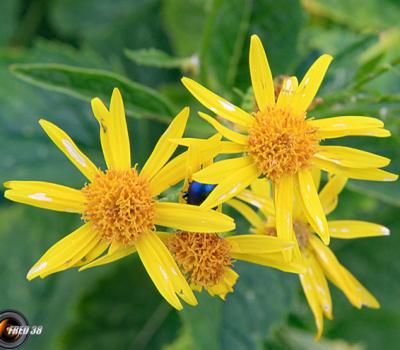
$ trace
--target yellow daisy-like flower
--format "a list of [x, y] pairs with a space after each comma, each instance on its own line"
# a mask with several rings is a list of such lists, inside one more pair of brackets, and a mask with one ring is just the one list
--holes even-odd
[[[316, 339], [319, 339], [323, 331], [323, 315], [332, 320], [332, 303], [327, 278], [342, 291], [353, 305], [358, 308], [365, 306], [372, 308], [379, 308], [379, 303], [371, 293], [367, 291], [355, 277], [339, 262], [330, 248], [323, 244], [315, 234], [313, 229], [309, 224], [306, 215], [300, 207], [295, 206], [294, 217], [293, 233], [299, 245], [293, 249], [293, 259], [304, 266], [304, 271], [299, 274], [300, 280], [308, 303], [314, 315], [317, 329]], [[251, 190], [245, 190], [238, 196], [242, 201], [234, 199], [226, 202], [236, 209], [252, 224], [254, 234], [277, 236], [277, 222], [274, 211], [272, 197], [264, 198], [265, 194], [268, 189], [268, 183], [263, 179], [253, 186]], [[348, 239], [365, 237], [386, 236], [390, 233], [388, 228], [371, 222], [348, 220], [327, 221], [330, 235], [335, 238]], [[338, 199], [338, 195], [346, 183], [346, 178], [336, 174], [327, 183], [318, 194], [326, 215], [335, 209]], [[258, 214], [244, 202], [250, 203], [260, 209]], [[318, 179], [315, 185], [318, 189]]]
[[321, 140], [353, 135], [362, 135], [380, 137], [390, 136], [390, 131], [383, 129], [383, 122], [375, 118], [355, 116], [341, 116], [317, 120], [307, 117], [307, 111], [314, 98], [332, 59], [330, 55], [323, 55], [314, 62], [299, 85], [295, 77], [287, 77], [276, 101], [272, 76], [264, 49], [258, 36], [253, 35], [251, 39], [250, 54], [250, 72], [255, 98], [258, 108], [257, 112], [249, 113], [234, 105], [189, 78], [182, 78], [183, 84], [204, 106], [232, 124], [233, 129], [223, 125], [213, 118], [203, 113], [198, 113], [225, 137], [238, 145], [244, 155], [238, 158], [220, 161], [194, 175], [195, 180], [201, 182], [219, 184], [203, 204], [204, 207], [213, 207], [238, 194], [258, 177], [265, 177], [273, 182], [278, 236], [284, 239], [290, 239], [292, 227], [293, 195], [298, 190], [311, 224], [325, 244], [329, 244], [329, 232], [326, 219], [309, 169], [313, 166], [334, 174], [341, 174], [349, 178], [382, 181], [395, 181], [397, 176], [381, 169], [391, 161], [387, 158], [348, 147], [320, 145]]
[[30, 280], [39, 276], [43, 278], [56, 272], [74, 267], [82, 266], [80, 270], [114, 261], [137, 251], [148, 273], [162, 296], [175, 308], [181, 309], [182, 305], [177, 296], [193, 306], [198, 303], [170, 253], [155, 232], [155, 225], [190, 231], [221, 232], [232, 230], [235, 226], [231, 218], [215, 211], [180, 203], [171, 203], [157, 200], [158, 195], [181, 180], [185, 169], [186, 162], [185, 153], [168, 162], [177, 147], [168, 139], [181, 137], [184, 131], [190, 110], [186, 107], [176, 116], [158, 142], [149, 158], [140, 171], [131, 166], [130, 145], [122, 98], [118, 89], [114, 89], [108, 110], [98, 97], [92, 100], [93, 112], [100, 125], [100, 136], [103, 153], [108, 170], [102, 171], [91, 162], [64, 131], [48, 121], [41, 120], [40, 124], [55, 144], [83, 174], [90, 181], [80, 190], [46, 182], [30, 181], [11, 181], [4, 183], [8, 189], [5, 193], [5, 197], [14, 201], [51, 210], [79, 213], [82, 217], [84, 224], [50, 248], [29, 271], [26, 277]]
[[[200, 292], [204, 287], [212, 297], [216, 295], [224, 299], [227, 293], [233, 292], [233, 287], [239, 276], [232, 268], [234, 260], [243, 260], [281, 269], [285, 271], [297, 273], [302, 270], [302, 266], [294, 262], [286, 262], [282, 253], [292, 250], [293, 242], [281, 240], [276, 237], [255, 234], [223, 236], [216, 233], [184, 231], [180, 230], [174, 233], [159, 233], [160, 238], [164, 241], [171, 252], [181, 270], [188, 280], [192, 289]], [[189, 148], [186, 154], [186, 177], [180, 199], [183, 202], [201, 204], [201, 200], [207, 197], [212, 188], [203, 184], [192, 181], [192, 174], [207, 165], [211, 164], [216, 155], [222, 153], [231, 153], [236, 151], [232, 143], [227, 141], [220, 141], [221, 136], [217, 134], [206, 140], [188, 139], [171, 140]], [[221, 211], [221, 205], [216, 210]]]

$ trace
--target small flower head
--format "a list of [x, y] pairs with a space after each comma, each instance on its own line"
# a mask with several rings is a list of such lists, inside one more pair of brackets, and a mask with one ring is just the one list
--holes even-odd
[[211, 288], [223, 282], [228, 271], [232, 266], [232, 259], [230, 253], [230, 245], [224, 238], [215, 233], [178, 232], [171, 237], [167, 242], [167, 246], [173, 255], [179, 266], [191, 285], [193, 289]]
[[[293, 228], [292, 238], [296, 243], [293, 253], [292, 261], [302, 266], [299, 276], [308, 303], [314, 315], [317, 328], [317, 340], [323, 333], [323, 316], [332, 319], [332, 302], [327, 280], [328, 279], [340, 289], [354, 306], [358, 308], [365, 306], [378, 309], [379, 304], [373, 295], [367, 291], [355, 277], [339, 262], [330, 248], [323, 244], [313, 228], [309, 223], [301, 205], [294, 207]], [[273, 206], [272, 198], [264, 195], [268, 186], [265, 178], [253, 184], [251, 190], [244, 191], [238, 196], [241, 200], [232, 199], [227, 203], [237, 210], [251, 223], [253, 232], [263, 236], [277, 236], [277, 220]], [[337, 238], [352, 238], [382, 236], [386, 235], [390, 232], [386, 227], [369, 222], [348, 220], [337, 220], [328, 222], [331, 236]], [[337, 198], [346, 183], [346, 178], [339, 176], [333, 176], [321, 190], [319, 196], [326, 214], [333, 211], [338, 202]], [[242, 202], [248, 203], [260, 208], [258, 213]], [[317, 188], [319, 179], [316, 175], [315, 179]]]

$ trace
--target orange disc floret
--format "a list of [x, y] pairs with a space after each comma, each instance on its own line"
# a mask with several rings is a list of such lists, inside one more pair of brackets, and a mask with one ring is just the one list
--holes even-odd
[[115, 242], [125, 244], [129, 244], [138, 240], [143, 234], [154, 228], [154, 218], [155, 212], [154, 205], [148, 181], [139, 176], [135, 168], [127, 170], [113, 170], [113, 169], [98, 173], [92, 183], [87, 184], [82, 190], [86, 200], [82, 216], [83, 220], [92, 223], [94, 227], [102, 236], [105, 241], [110, 243]]
[[255, 121], [249, 130], [248, 148], [248, 152], [254, 159], [257, 166], [267, 178], [275, 181], [285, 175], [293, 175], [302, 168], [309, 167], [313, 156], [318, 151], [319, 141], [316, 135], [317, 129], [309, 125], [306, 120], [304, 114], [297, 115], [292, 113], [291, 109], [274, 106], [269, 106], [262, 112], [260, 111], [255, 114]]
[[230, 246], [228, 242], [216, 234], [212, 233], [179, 232], [174, 235], [168, 240], [167, 245], [182, 271], [187, 277], [191, 285], [205, 288], [212, 287], [221, 282], [227, 270], [232, 264], [232, 260], [230, 254]]

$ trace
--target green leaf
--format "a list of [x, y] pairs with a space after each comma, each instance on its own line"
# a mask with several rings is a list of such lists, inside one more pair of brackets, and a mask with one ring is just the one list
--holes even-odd
[[[376, 32], [384, 30], [392, 26], [398, 26], [398, 20], [400, 13], [400, 9], [398, 5], [395, 1], [387, 0], [380, 1], [370, 0], [364, 0], [361, 6], [358, 0], [304, 0], [302, 3], [309, 12], [314, 15], [322, 18], [326, 18], [341, 25], [346, 26], [356, 31], [363, 32], [372, 31]], [[355, 12], [358, 15], [354, 16]]]
[[[90, 105], [68, 97], [41, 90], [18, 80], [8, 69], [10, 62], [27, 62], [31, 59], [41, 59], [42, 54], [47, 56], [48, 51], [36, 48], [32, 50], [6, 51], [0, 52], [0, 101], [0, 111], [1, 119], [0, 136], [3, 148], [2, 162], [0, 162], [0, 182], [12, 179], [26, 180], [37, 179], [63, 183], [72, 186], [84, 184], [84, 177], [72, 166], [68, 160], [55, 146], [38, 124], [39, 118], [46, 118], [59, 125], [72, 136], [82, 150], [97, 164], [101, 164], [100, 149], [98, 141], [98, 126], [96, 120], [91, 116]], [[78, 60], [79, 55], [75, 56], [70, 52], [68, 61]], [[61, 50], [57, 60], [62, 61], [65, 57]], [[81, 58], [83, 64], [86, 64], [85, 54]], [[54, 52], [52, 58], [57, 57]]]
[[67, 94], [86, 101], [90, 101], [94, 97], [99, 97], [104, 101], [109, 101], [113, 87], [119, 87], [123, 96], [127, 114], [136, 118], [143, 118], [152, 119], [168, 123], [174, 115], [173, 108], [165, 98], [152, 89], [137, 83], [131, 81], [126, 78], [108, 71], [75, 67], [71, 66], [56, 64], [16, 64], [11, 67], [12, 72], [20, 78], [26, 81], [49, 90], [56, 91]]
[[261, 349], [266, 339], [271, 326], [282, 319], [290, 308], [294, 292], [293, 283], [297, 278], [293, 275], [263, 267], [239, 262], [234, 265], [240, 276], [232, 294], [227, 296], [225, 303], [217, 297], [212, 298], [204, 292], [198, 295], [199, 306], [192, 308], [185, 308], [181, 313], [185, 328], [190, 332], [196, 350], [206, 349], [211, 350], [233, 349], [237, 350], [246, 349]]
[[161, 349], [164, 345], [173, 341], [177, 335], [180, 326], [180, 322], [176, 311], [162, 299], [146, 272], [137, 255], [135, 255], [113, 264], [113, 269], [101, 279], [92, 284], [88, 284], [86, 290], [74, 311], [74, 319], [67, 327], [62, 340], [62, 349], [90, 350], [105, 349]]
[[[164, 9], [168, 31], [172, 36], [173, 42], [178, 54], [187, 56], [198, 53], [200, 61], [200, 80], [210, 88], [219, 91], [231, 92], [232, 87], [236, 86], [244, 90], [249, 86], [249, 75], [248, 58], [250, 35], [256, 33], [260, 35], [264, 41], [272, 67], [277, 75], [282, 73], [296, 61], [296, 43], [303, 21], [303, 17], [299, 1], [286, 0], [278, 2], [270, 0], [266, 1], [238, 0], [219, 0], [206, 2], [178, 0], [168, 0]], [[185, 13], [185, 15], [176, 20], [179, 13]], [[291, 21], [287, 21], [286, 16], [290, 16]]]
[[162, 51], [152, 48], [148, 49], [132, 50], [127, 49], [124, 51], [126, 56], [138, 64], [150, 66], [160, 68], [179, 68], [183, 69], [190, 61], [191, 58], [183, 58], [173, 57]]

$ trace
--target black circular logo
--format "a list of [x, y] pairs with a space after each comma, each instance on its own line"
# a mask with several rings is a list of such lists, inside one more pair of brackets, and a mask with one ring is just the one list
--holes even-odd
[[27, 320], [24, 315], [16, 311], [12, 310], [5, 310], [0, 313], [0, 348], [7, 349], [15, 349], [22, 345], [25, 342], [29, 335], [29, 326]]

